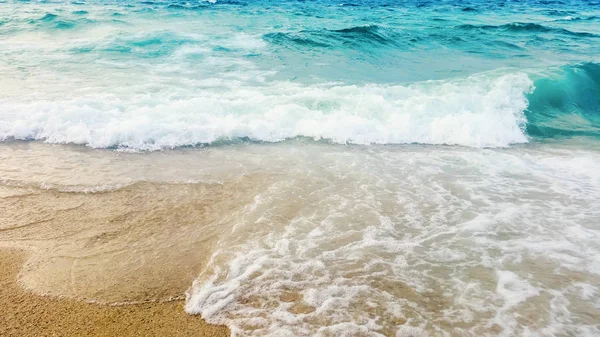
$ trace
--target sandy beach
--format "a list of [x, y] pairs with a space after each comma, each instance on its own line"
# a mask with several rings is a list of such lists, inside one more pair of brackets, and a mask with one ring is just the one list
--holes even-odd
[[[141, 153], [131, 153], [29, 142], [16, 142], [3, 145], [0, 152], [0, 306], [0, 336], [228, 336], [230, 332], [242, 336], [438, 336], [448, 331], [457, 336], [521, 336], [527, 328], [542, 335], [597, 336], [598, 316], [596, 286], [600, 281], [595, 271], [597, 238], [598, 189], [590, 187], [598, 157], [589, 151], [579, 154], [581, 176], [570, 174], [562, 159], [572, 156], [570, 149], [477, 150], [461, 148], [401, 147], [345, 148], [324, 144], [300, 146], [293, 142], [274, 145], [247, 145]], [[571, 200], [572, 191], [586, 189], [591, 193]], [[572, 214], [583, 214], [580, 222], [564, 223]], [[582, 254], [567, 239], [577, 237]], [[527, 199], [530, 206], [516, 204]]]
[[[230, 336], [227, 327], [207, 324], [199, 315], [190, 315], [184, 311], [185, 293], [200, 272], [219, 233], [218, 227], [204, 225], [228, 210], [236, 199], [228, 187], [218, 184], [196, 184], [185, 186], [175, 184], [136, 183], [105, 191], [72, 190], [62, 187], [40, 187], [35, 184], [13, 184], [9, 181], [0, 188], [0, 303], [0, 336]], [[23, 167], [9, 161], [23, 156], [10, 152], [3, 163], [13, 167]], [[78, 178], [71, 174], [71, 181], [77, 183]], [[92, 175], [85, 174], [86, 180]]]
[[4, 309], [0, 310], [0, 336], [192, 336], [209, 336], [213, 337], [230, 336], [227, 327], [210, 325], [199, 317], [186, 314], [183, 310], [183, 301], [117, 306], [110, 306], [94, 304], [68, 299], [37, 295], [26, 290], [17, 284], [17, 276], [28, 255], [26, 252], [13, 249], [2, 249], [0, 255], [0, 306]]

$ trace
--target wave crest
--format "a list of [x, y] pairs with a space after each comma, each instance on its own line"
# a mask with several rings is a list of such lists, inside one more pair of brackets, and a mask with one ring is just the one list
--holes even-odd
[[463, 79], [424, 82], [407, 85], [384, 86], [302, 85], [291, 82], [281, 82], [263, 86], [207, 89], [185, 98], [169, 95], [148, 96], [139, 92], [91, 95], [58, 101], [36, 101], [28, 103], [1, 103], [0, 109], [3, 121], [0, 125], [0, 139], [42, 140], [52, 143], [75, 143], [97, 148], [123, 148], [137, 150], [153, 150], [244, 139], [267, 142], [277, 142], [296, 137], [304, 137], [344, 144], [406, 144], [411, 143], [459, 145], [477, 147], [502, 147], [528, 141], [524, 132], [525, 118], [523, 112], [527, 106], [526, 94], [532, 90], [532, 82], [524, 73], [501, 75], [482, 74]]
[[594, 63], [586, 63], [560, 68], [550, 74], [535, 80], [536, 91], [528, 97], [530, 104], [526, 112], [528, 121], [527, 132], [530, 136], [540, 138], [552, 138], [568, 136], [581, 136], [600, 137], [600, 64]]
[[391, 46], [398, 47], [401, 40], [393, 31], [374, 25], [367, 26], [358, 26], [334, 30], [323, 29], [319, 30], [305, 30], [298, 32], [285, 32], [269, 33], [264, 35], [263, 39], [270, 43], [293, 48], [313, 47], [328, 48], [337, 48], [342, 49], [375, 46], [380, 47]]

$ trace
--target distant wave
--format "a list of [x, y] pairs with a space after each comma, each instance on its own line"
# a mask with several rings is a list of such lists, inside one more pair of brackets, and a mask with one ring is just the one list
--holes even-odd
[[50, 13], [46, 13], [44, 16], [39, 19], [39, 21], [46, 21], [44, 22], [52, 21], [58, 17], [57, 15]]
[[591, 21], [600, 20], [600, 16], [589, 16], [585, 17], [575, 16], [566, 16], [562, 18], [554, 20], [552, 21], [558, 22], [562, 22], [569, 21], [573, 22], [580, 21]]
[[[598, 38], [600, 35], [587, 32], [576, 32], [561, 28], [550, 27], [534, 23], [521, 23], [517, 22], [503, 25], [479, 25], [465, 24], [454, 27], [454, 31], [440, 33], [436, 32], [424, 32], [420, 34], [408, 34], [393, 28], [382, 27], [377, 25], [355, 26], [339, 29], [321, 29], [268, 33], [263, 36], [264, 40], [272, 44], [294, 49], [313, 48], [348, 49], [359, 50], [367, 52], [373, 48], [385, 49], [390, 48], [398, 50], [407, 50], [414, 46], [413, 42], [429, 40], [433, 43], [440, 43], [448, 45], [452, 45], [458, 42], [460, 43], [473, 42], [465, 38], [463, 31], [499, 33], [504, 32], [519, 34], [528, 34], [545, 33], [559, 35], [567, 35], [575, 37]], [[482, 40], [482, 43], [495, 44], [500, 48], [523, 49], [518, 46], [507, 41], [498, 40], [494, 42]]]
[[[93, 23], [96, 21], [84, 17], [80, 17], [74, 20], [72, 19], [65, 19], [60, 16], [56, 14], [51, 13], [47, 13], [38, 19], [32, 20], [29, 21], [29, 24], [36, 28], [49, 29], [63, 30], [72, 29], [82, 25]], [[87, 11], [76, 11], [71, 14], [81, 16], [87, 14]]]
[[342, 35], [342, 38], [347, 38], [361, 40], [370, 43], [376, 43], [384, 45], [395, 45], [396, 41], [394, 38], [394, 33], [389, 30], [376, 25], [369, 25], [367, 26], [358, 26], [335, 30], [330, 30], [330, 32], [338, 35]]
[[172, 10], [191, 10], [191, 11], [204, 9], [208, 7], [206, 4], [185, 5], [176, 4], [169, 4], [167, 7], [167, 9]]
[[283, 46], [292, 47], [298, 46], [303, 47], [318, 47], [325, 48], [331, 46], [328, 42], [318, 37], [314, 37], [310, 36], [304, 32], [301, 32], [297, 34], [291, 33], [286, 33], [278, 32], [276, 33], [269, 33], [264, 35], [263, 38], [267, 42]]
[[373, 25], [369, 25], [367, 26], [358, 26], [341, 29], [335, 30], [330, 30], [333, 32], [343, 33], [354, 34], [367, 35], [375, 33], [380, 29], [379, 26]]
[[583, 37], [599, 37], [599, 35], [586, 32], [576, 32], [561, 28], [550, 27], [534, 23], [526, 23], [517, 22], [503, 25], [476, 25], [466, 24], [457, 26], [458, 29], [469, 30], [480, 30], [503, 31], [519, 33], [554, 33], [574, 36]]
[[366, 26], [358, 26], [334, 30], [325, 29], [317, 30], [305, 30], [298, 32], [281, 32], [265, 34], [263, 38], [268, 42], [285, 46], [292, 47], [296, 46], [303, 47], [307, 46], [312, 47], [334, 47], [338, 48], [368, 46], [398, 46], [400, 39], [394, 32], [376, 25], [370, 25]]

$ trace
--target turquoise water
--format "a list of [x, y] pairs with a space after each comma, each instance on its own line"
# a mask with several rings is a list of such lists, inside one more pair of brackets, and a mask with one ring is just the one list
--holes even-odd
[[493, 147], [565, 137], [598, 137], [600, 70], [600, 5], [586, 1], [555, 2], [551, 1], [363, 1], [352, 3], [329, 1], [239, 1], [189, 2], [168, 1], [10, 2], [0, 3], [0, 27], [1, 111], [0, 139], [38, 139], [54, 143], [76, 143], [90, 146], [147, 150], [242, 140], [274, 142], [297, 137], [323, 139], [336, 143], [381, 144], [416, 143]]

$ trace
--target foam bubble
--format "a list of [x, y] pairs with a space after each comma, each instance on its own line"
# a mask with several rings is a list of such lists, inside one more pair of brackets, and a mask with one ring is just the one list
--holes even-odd
[[533, 296], [537, 296], [540, 292], [535, 288], [533, 287], [525, 280], [520, 279], [515, 273], [508, 271], [497, 271], [498, 283], [496, 291], [502, 298], [505, 304], [504, 308], [507, 309], [511, 308]]

